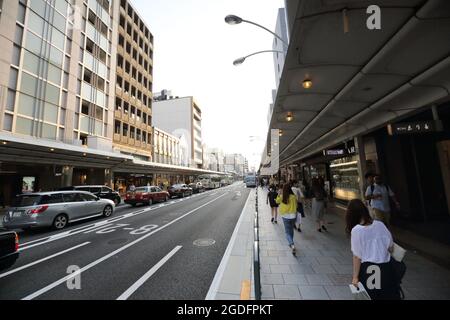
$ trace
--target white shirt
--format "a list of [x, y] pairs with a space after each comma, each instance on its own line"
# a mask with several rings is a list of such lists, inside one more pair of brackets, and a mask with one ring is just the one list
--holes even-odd
[[298, 203], [299, 202], [303, 202], [301, 201], [304, 197], [304, 196], [300, 188], [294, 187], [291, 188], [294, 194], [297, 198]]
[[382, 199], [374, 199], [370, 200], [370, 205], [372, 208], [380, 210], [384, 212], [390, 212], [391, 210], [389, 202], [389, 196], [393, 197], [395, 195], [394, 194], [391, 189], [383, 185], [374, 184], [373, 187], [373, 194], [372, 191], [372, 187], [368, 185], [365, 196], [373, 196], [380, 195], [381, 193]]
[[353, 228], [351, 232], [351, 248], [353, 255], [361, 259], [361, 263], [368, 262], [380, 264], [381, 263], [386, 263], [390, 261], [391, 256], [388, 250], [393, 244], [393, 239], [391, 234], [383, 223], [375, 220], [371, 225], [367, 226], [358, 225]]

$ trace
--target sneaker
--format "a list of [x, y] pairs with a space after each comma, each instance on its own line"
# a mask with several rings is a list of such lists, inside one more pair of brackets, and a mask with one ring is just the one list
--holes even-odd
[[272, 217], [271, 222], [274, 223], [274, 218], [273, 219]]
[[316, 231], [321, 232], [322, 232], [322, 228], [321, 230], [320, 228]]
[[296, 253], [296, 249], [294, 245], [291, 246], [292, 252], [292, 253], [295, 257]]
[[277, 220], [274, 220], [274, 223], [277, 224]]
[[322, 228], [324, 231], [327, 231], [327, 227], [326, 229], [325, 225], [323, 225]]
[[299, 231], [297, 232], [302, 232], [300, 227], [299, 226], [297, 230]]

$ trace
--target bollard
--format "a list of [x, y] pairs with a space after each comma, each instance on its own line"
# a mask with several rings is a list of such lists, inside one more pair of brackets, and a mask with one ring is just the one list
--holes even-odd
[[260, 271], [260, 267], [259, 246], [259, 241], [255, 241], [254, 244], [254, 272], [254, 282], [255, 300], [261, 300], [261, 286]]

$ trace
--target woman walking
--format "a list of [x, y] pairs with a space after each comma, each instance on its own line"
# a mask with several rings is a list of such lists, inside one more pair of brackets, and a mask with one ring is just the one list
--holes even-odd
[[272, 214], [271, 222], [273, 223], [277, 223], [278, 209], [278, 204], [276, 203], [276, 199], [278, 195], [275, 185], [271, 185], [269, 190], [267, 198], [267, 203], [270, 204], [271, 210], [271, 216]]
[[296, 196], [297, 200], [297, 213], [296, 222], [294, 226], [297, 231], [301, 232], [302, 217], [305, 217], [304, 211], [304, 207], [303, 203], [305, 198], [303, 193], [298, 182], [293, 180], [292, 185], [292, 191], [295, 196]]
[[327, 195], [323, 185], [317, 177], [312, 180], [312, 185], [311, 190], [313, 199], [312, 202], [312, 211], [315, 218], [318, 224], [318, 232], [322, 232], [322, 230], [327, 231], [327, 228], [325, 227], [325, 223], [324, 219], [326, 202]]
[[[346, 214], [346, 232], [351, 235], [351, 249], [353, 253], [353, 274], [352, 285], [357, 286], [360, 281], [372, 300], [395, 300], [400, 299], [400, 286], [391, 263], [391, 254], [394, 245], [392, 235], [383, 223], [372, 219], [367, 208], [361, 200], [356, 199], [349, 202]], [[373, 270], [379, 270], [379, 276], [377, 277]]]
[[296, 251], [293, 238], [294, 234], [295, 223], [297, 214], [297, 198], [293, 193], [290, 184], [284, 184], [282, 195], [277, 196], [276, 203], [280, 205], [280, 214], [282, 217], [284, 224], [286, 236], [289, 246], [292, 250], [292, 254], [295, 255]]

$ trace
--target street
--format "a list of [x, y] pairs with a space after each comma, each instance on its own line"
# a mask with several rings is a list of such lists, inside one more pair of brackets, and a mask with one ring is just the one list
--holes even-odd
[[[82, 223], [77, 223], [62, 231], [52, 232], [44, 229], [20, 234], [20, 256], [13, 268], [0, 272], [0, 299], [88, 300], [143, 299], [168, 300], [175, 299], [200, 300], [205, 298], [218, 267], [249, 194], [244, 185], [239, 183], [227, 187], [202, 193], [183, 199], [173, 199], [166, 203], [133, 208], [127, 205], [118, 207], [111, 218], [91, 219]], [[80, 268], [79, 275], [69, 275]]]

